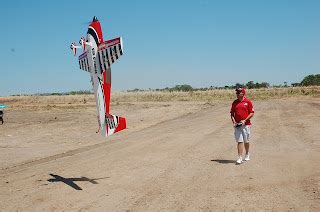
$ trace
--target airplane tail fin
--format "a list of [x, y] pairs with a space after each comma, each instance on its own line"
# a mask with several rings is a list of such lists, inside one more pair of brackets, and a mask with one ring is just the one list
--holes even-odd
[[120, 131], [126, 129], [126, 119], [123, 117], [118, 117], [119, 119], [119, 123], [115, 131], [115, 133]]
[[105, 128], [104, 126], [105, 131], [104, 132], [105, 136], [109, 136], [122, 130], [126, 129], [126, 119], [123, 117], [118, 116], [109, 114], [105, 119]]

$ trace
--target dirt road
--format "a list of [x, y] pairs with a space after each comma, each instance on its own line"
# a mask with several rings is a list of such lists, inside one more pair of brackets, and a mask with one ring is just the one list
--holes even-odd
[[129, 129], [106, 139], [94, 133], [97, 127], [94, 107], [44, 110], [21, 109], [8, 111], [6, 123], [0, 126], [0, 211], [61, 211], [65, 210], [94, 211], [181, 211], [266, 210], [320, 211], [320, 171], [319, 167], [320, 155], [320, 100], [313, 98], [261, 101], [255, 102], [256, 115], [253, 120], [251, 152], [251, 161], [235, 166], [236, 152], [236, 145], [233, 139], [233, 131], [229, 115], [229, 102], [212, 104], [204, 103], [132, 103], [116, 105], [114, 114], [119, 114], [127, 117]]

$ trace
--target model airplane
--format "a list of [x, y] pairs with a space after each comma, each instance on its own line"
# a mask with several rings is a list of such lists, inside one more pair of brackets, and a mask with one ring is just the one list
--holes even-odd
[[78, 48], [83, 48], [83, 53], [78, 57], [80, 69], [89, 72], [91, 76], [91, 80], [94, 90], [98, 115], [99, 129], [103, 136], [109, 136], [126, 128], [126, 122], [125, 118], [113, 115], [110, 114], [110, 102], [111, 80], [111, 65], [123, 55], [122, 44], [122, 38], [120, 37], [110, 40], [104, 41], [100, 23], [96, 17], [94, 17], [88, 28], [86, 38], [82, 37], [79, 42], [80, 46], [72, 43], [70, 47], [75, 55]]

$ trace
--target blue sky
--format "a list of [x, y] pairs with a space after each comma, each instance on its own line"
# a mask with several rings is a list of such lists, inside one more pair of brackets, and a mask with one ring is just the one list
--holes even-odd
[[113, 90], [141, 89], [170, 87], [180, 84], [189, 84], [194, 87], [199, 87], [233, 85], [238, 82], [245, 83], [251, 80], [273, 84], [300, 82], [306, 75], [320, 73], [320, 1], [314, 0], [195, 0], [168, 0], [154, 1], [150, 0], [84, 1], [24, 1], [6, 1], [1, 3], [0, 12], [1, 33], [0, 70], [1, 77], [0, 96], [51, 92], [60, 92], [78, 90], [91, 90], [89, 73], [79, 70], [78, 64], [69, 47], [72, 41], [77, 41], [87, 32], [87, 22], [91, 21], [93, 16], [97, 16], [101, 23], [105, 40], [119, 36], [123, 37], [124, 51], [125, 55], [112, 67], [112, 82]]

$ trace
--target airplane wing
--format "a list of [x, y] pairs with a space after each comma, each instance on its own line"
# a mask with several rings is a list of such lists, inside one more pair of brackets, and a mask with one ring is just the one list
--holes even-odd
[[119, 59], [119, 57], [123, 55], [122, 46], [122, 39], [121, 37], [117, 37], [119, 38], [112, 39], [104, 42], [99, 45], [98, 50], [98, 57], [101, 71], [102, 70], [107, 70], [115, 61]]

